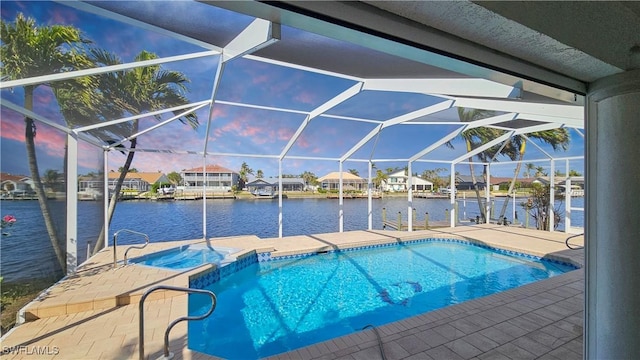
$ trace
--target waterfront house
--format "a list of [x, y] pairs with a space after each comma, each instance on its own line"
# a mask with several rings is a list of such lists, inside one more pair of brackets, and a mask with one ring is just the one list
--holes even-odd
[[254, 195], [267, 193], [272, 194], [275, 190], [277, 184], [274, 185], [273, 183], [261, 178], [259, 178], [247, 183], [246, 186], [247, 190]]
[[[367, 190], [367, 180], [355, 175], [348, 172], [342, 172], [343, 184], [343, 189], [348, 190], [358, 190], [362, 191]], [[320, 184], [320, 188], [327, 190], [339, 190], [339, 184], [340, 172], [332, 172], [318, 179], [318, 183]]]
[[229, 169], [216, 165], [207, 165], [206, 168], [200, 167], [184, 170], [181, 173], [183, 180], [185, 192], [202, 191], [203, 185], [206, 185], [206, 190], [214, 192], [229, 192], [232, 190], [232, 186], [238, 184], [240, 177], [238, 173]]
[[[168, 183], [170, 181], [164, 173], [156, 172], [130, 172], [127, 173], [121, 189], [121, 193], [127, 193], [131, 195], [137, 195], [144, 192], [150, 191], [154, 184]], [[95, 198], [102, 195], [104, 184], [104, 179], [100, 176], [80, 176], [78, 179], [78, 190], [79, 194], [90, 196]], [[112, 171], [108, 173], [108, 186], [110, 193], [115, 189], [120, 173]]]
[[[297, 177], [282, 177], [282, 185], [283, 191], [305, 191], [305, 182], [303, 178]], [[269, 181], [272, 181], [275, 186], [276, 191], [279, 185], [279, 178], [269, 178]]]
[[4, 194], [8, 194], [14, 196], [19, 196], [34, 193], [33, 188], [33, 181], [30, 177], [22, 175], [15, 175], [7, 173], [0, 173], [0, 182], [3, 195]]
[[[457, 190], [473, 190], [474, 188], [473, 178], [469, 175], [456, 175], [456, 186], [455, 184]], [[483, 190], [487, 187], [484, 180], [482, 174], [479, 175], [476, 175], [476, 182], [479, 190]]]
[[[383, 186], [385, 191], [396, 192], [408, 192], [408, 177], [403, 169], [399, 171], [388, 175], [387, 181], [385, 179]], [[415, 191], [431, 191], [433, 187], [433, 183], [422, 178], [418, 176], [412, 176], [412, 189]]]
[[[584, 189], [584, 176], [569, 176], [572, 188]], [[537, 177], [531, 182], [535, 183], [539, 183], [546, 186], [550, 184], [550, 177], [546, 176], [540, 176], [542, 177]], [[564, 186], [568, 178], [564, 176], [554, 176], [554, 182], [556, 186]]]
[[[128, 172], [122, 186], [121, 192], [134, 193], [139, 194], [145, 192], [150, 191], [154, 184], [168, 183], [170, 181], [164, 173], [156, 172]], [[108, 173], [108, 187], [110, 191], [114, 190], [118, 180], [120, 173], [112, 171]]]
[[[247, 190], [252, 193], [254, 193], [257, 191], [278, 191], [279, 187], [279, 178], [258, 178], [246, 184]], [[283, 191], [300, 191], [300, 192], [305, 190], [305, 183], [304, 179], [297, 177], [290, 178], [282, 178], [282, 185]]]
[[[570, 179], [571, 189], [571, 196], [584, 196], [585, 183], [584, 182], [584, 176], [571, 176], [568, 178], [564, 176], [554, 176], [554, 184], [558, 190], [557, 194], [559, 195], [564, 194], [567, 186], [567, 180]], [[532, 182], [534, 183], [538, 183], [546, 186], [550, 184], [550, 177], [546, 176], [536, 177]]]

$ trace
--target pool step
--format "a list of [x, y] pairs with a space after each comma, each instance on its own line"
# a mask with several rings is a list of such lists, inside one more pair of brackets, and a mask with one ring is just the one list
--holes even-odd
[[[189, 276], [207, 270], [207, 266], [200, 267], [179, 272], [157, 268], [134, 266], [130, 265], [113, 270], [110, 266], [90, 276], [96, 277], [90, 283], [78, 284], [75, 276], [65, 278], [51, 288], [46, 290], [36, 299], [23, 308], [18, 315], [18, 323], [33, 321], [40, 319], [89, 311], [101, 311], [138, 303], [144, 291], [150, 287], [160, 284], [187, 287], [189, 283]], [[183, 295], [183, 293], [168, 291], [156, 291], [147, 299], [151, 301], [165, 299]], [[84, 296], [77, 300], [68, 296], [68, 291], [77, 291], [84, 287]], [[103, 281], [108, 277], [110, 281]]]

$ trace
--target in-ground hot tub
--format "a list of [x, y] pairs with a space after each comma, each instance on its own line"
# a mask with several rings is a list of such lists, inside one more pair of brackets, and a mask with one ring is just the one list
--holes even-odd
[[243, 250], [238, 248], [216, 246], [212, 247], [202, 244], [186, 245], [161, 251], [130, 259], [129, 263], [158, 267], [174, 270], [182, 270], [196, 267], [204, 264], [213, 263], [220, 267], [236, 260], [234, 254]]

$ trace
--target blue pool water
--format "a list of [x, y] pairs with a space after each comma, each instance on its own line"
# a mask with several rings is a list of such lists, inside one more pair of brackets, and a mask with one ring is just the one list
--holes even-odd
[[210, 248], [204, 245], [185, 245], [179, 247], [166, 250], [131, 259], [130, 258], [129, 263], [134, 263], [151, 266], [160, 267], [173, 270], [180, 270], [187, 269], [209, 263], [219, 264], [224, 264], [236, 259], [227, 257], [232, 254], [241, 250], [241, 249], [222, 247], [216, 247]]
[[[206, 320], [189, 322], [189, 347], [195, 350], [229, 359], [253, 359], [269, 356], [358, 331], [368, 324], [377, 326], [471, 299], [491, 294], [573, 270], [570, 266], [518, 256], [509, 256], [482, 247], [455, 242], [427, 241], [416, 244], [392, 246], [367, 250], [336, 252], [303, 258], [256, 263], [221, 280], [208, 288], [218, 295], [218, 304], [214, 313]], [[188, 312], [192, 315], [205, 313], [211, 301], [200, 295], [190, 295]]]

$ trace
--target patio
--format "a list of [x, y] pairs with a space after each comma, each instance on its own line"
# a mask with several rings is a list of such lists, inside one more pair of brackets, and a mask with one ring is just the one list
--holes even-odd
[[[582, 358], [582, 332], [584, 275], [582, 270], [577, 270], [559, 276], [378, 327], [388, 359], [456, 359], [477, 358], [484, 359], [561, 358], [565, 360]], [[28, 321], [8, 333], [3, 340], [3, 355], [13, 359], [28, 359], [38, 350], [39, 358], [82, 359], [115, 359], [134, 358], [138, 356], [138, 302], [143, 291], [155, 285], [188, 286], [188, 276], [206, 270], [207, 265], [189, 271], [177, 272], [132, 265], [113, 269], [113, 248], [107, 248], [82, 266], [76, 275], [67, 277], [51, 288], [45, 296], [27, 307], [26, 316]], [[251, 236], [211, 239], [213, 246], [230, 246], [244, 248], [244, 253], [269, 251], [273, 254], [284, 255], [339, 248], [404, 241], [429, 237], [441, 237], [465, 239], [494, 247], [583, 264], [583, 252], [567, 250], [564, 241], [566, 235], [562, 233], [537, 231], [520, 228], [483, 224], [471, 226], [412, 232], [380, 231], [359, 231], [266, 239]], [[373, 359], [381, 356], [375, 332], [368, 330], [313, 345], [273, 357], [279, 359]], [[148, 298], [145, 304], [145, 345], [147, 358], [155, 359], [161, 355], [165, 328], [169, 323], [187, 312], [187, 295], [171, 292], [158, 292]], [[187, 326], [182, 322], [171, 331], [170, 348], [178, 359], [207, 359], [211, 357], [187, 349]], [[177, 246], [186, 242], [151, 243], [148, 248], [137, 252], [135, 256]], [[118, 248], [118, 259], [122, 259], [124, 248]]]

